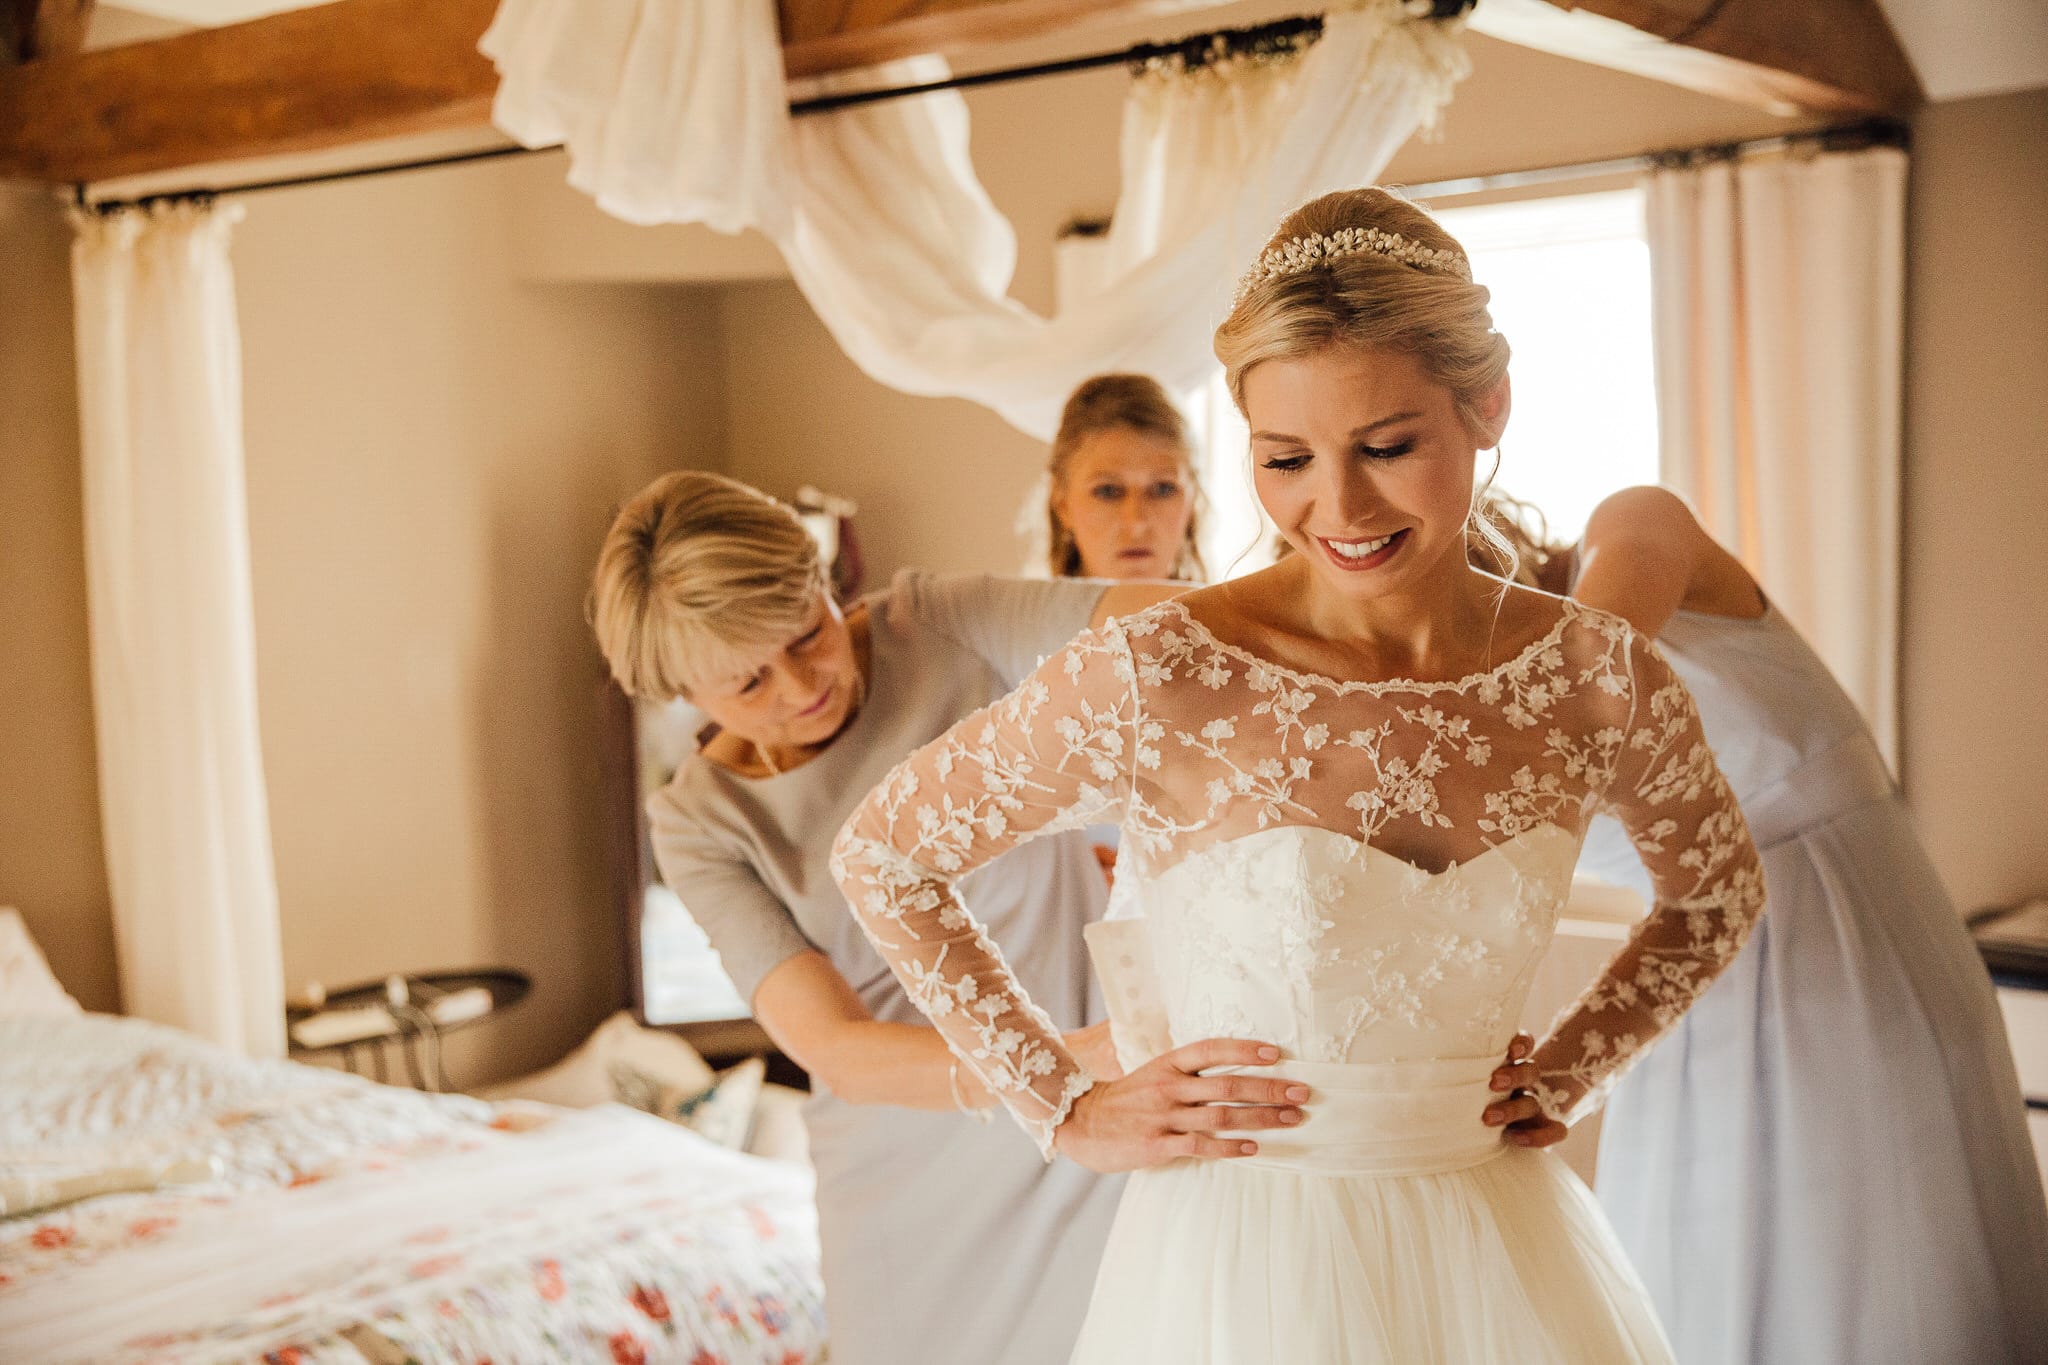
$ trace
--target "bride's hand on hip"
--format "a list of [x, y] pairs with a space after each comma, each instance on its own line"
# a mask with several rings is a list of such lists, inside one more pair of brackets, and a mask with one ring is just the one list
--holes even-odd
[[1304, 1116], [1299, 1106], [1310, 1094], [1301, 1082], [1268, 1076], [1200, 1074], [1217, 1068], [1269, 1065], [1279, 1059], [1278, 1048], [1246, 1040], [1208, 1039], [1162, 1054], [1117, 1080], [1099, 1081], [1077, 1099], [1054, 1135], [1054, 1149], [1083, 1166], [1101, 1173], [1128, 1171], [1184, 1158], [1231, 1158], [1257, 1154], [1257, 1142], [1228, 1135], [1234, 1131], [1282, 1128], [1299, 1124]]
[[1507, 1141], [1513, 1145], [1541, 1148], [1560, 1142], [1569, 1134], [1569, 1126], [1544, 1114], [1534, 1095], [1538, 1074], [1533, 1060], [1534, 1040], [1529, 1034], [1517, 1034], [1510, 1044], [1505, 1063], [1493, 1072], [1490, 1082], [1493, 1091], [1507, 1093], [1507, 1098], [1491, 1102], [1484, 1111], [1483, 1120], [1487, 1125], [1503, 1127]]

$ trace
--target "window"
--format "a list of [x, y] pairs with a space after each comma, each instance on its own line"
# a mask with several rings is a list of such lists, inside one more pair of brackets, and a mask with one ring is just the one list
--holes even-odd
[[1640, 188], [1439, 211], [1440, 221], [1468, 248], [1476, 278], [1491, 290], [1494, 322], [1512, 346], [1513, 408], [1502, 447], [1497, 486], [1541, 509], [1557, 539], [1577, 539], [1593, 507], [1611, 491], [1658, 479], [1658, 430], [1654, 383], [1650, 267]]
[[[1658, 481], [1658, 436], [1653, 367], [1650, 271], [1640, 188], [1435, 211], [1441, 222], [1468, 248], [1476, 279], [1492, 291], [1491, 315], [1512, 346], [1513, 404], [1495, 486], [1539, 508], [1557, 541], [1577, 539], [1593, 506], [1619, 487]], [[1270, 562], [1245, 453], [1248, 435], [1219, 377], [1190, 404], [1202, 446], [1204, 483], [1212, 509], [1203, 549], [1213, 575], [1242, 573]], [[1482, 477], [1491, 460], [1482, 454]]]

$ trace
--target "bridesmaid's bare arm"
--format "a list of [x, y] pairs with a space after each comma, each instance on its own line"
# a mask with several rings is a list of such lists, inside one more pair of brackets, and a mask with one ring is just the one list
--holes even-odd
[[1655, 636], [1680, 608], [1733, 617], [1754, 618], [1765, 610], [1761, 591], [1737, 559], [1708, 535], [1681, 497], [1662, 487], [1642, 486], [1622, 490], [1606, 498], [1593, 512], [1581, 543], [1579, 574], [1571, 595], [1583, 603], [1621, 616], [1646, 635]]

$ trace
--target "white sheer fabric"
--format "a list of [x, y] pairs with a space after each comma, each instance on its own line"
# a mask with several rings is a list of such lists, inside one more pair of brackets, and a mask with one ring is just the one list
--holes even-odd
[[[1370, 182], [1415, 129], [1430, 122], [1467, 66], [1452, 25], [1410, 18], [1400, 0], [1349, 0], [1329, 16], [1324, 37], [1301, 56], [1135, 78], [1122, 134], [1124, 182], [1111, 233], [1109, 287], [1047, 320], [1006, 296], [1016, 253], [1013, 232], [981, 187], [969, 159], [966, 103], [955, 93], [898, 100], [792, 121], [764, 73], [778, 60], [770, 0], [644, 0], [600, 21], [571, 0], [507, 0], [482, 46], [501, 68], [498, 126], [528, 144], [567, 141], [575, 183], [634, 221], [705, 221], [727, 230], [756, 225], [777, 242], [800, 287], [849, 356], [875, 379], [909, 393], [972, 398], [1038, 437], [1050, 437], [1064, 396], [1091, 373], [1136, 369], [1184, 392], [1208, 377], [1210, 331], [1226, 307], [1231, 283], [1284, 211], [1326, 190]], [[928, 58], [867, 75], [896, 84], [944, 75], [944, 64]]]
[[1905, 152], [1881, 148], [1801, 159], [1779, 157], [1656, 172], [1647, 196], [1663, 482], [1687, 494], [1710, 532], [1737, 552], [1857, 703], [1888, 761], [1897, 763]]
[[498, 126], [529, 146], [565, 144], [570, 151], [570, 184], [593, 197], [605, 211], [630, 222], [701, 221], [728, 233], [756, 225], [779, 237], [794, 212], [783, 74], [774, 0], [645, 0], [641, 3], [582, 4], [571, 0], [504, 0], [478, 47], [500, 70], [492, 117]]
[[1564, 1117], [1583, 1112], [1735, 955], [1763, 904], [1758, 858], [1684, 691], [1656, 650], [1618, 619], [1563, 602], [1553, 628], [1499, 668], [1453, 683], [1341, 682], [1288, 670], [1224, 643], [1172, 601], [1082, 637], [999, 704], [966, 720], [896, 769], [853, 816], [835, 848], [835, 872], [858, 918], [918, 1005], [1049, 1154], [1054, 1131], [1091, 1080], [1025, 995], [953, 886], [961, 876], [1035, 834], [1116, 818], [1123, 826], [1122, 877], [1135, 880], [1164, 1022], [1155, 1047], [1221, 1035], [1269, 1040], [1328, 1102], [1322, 1135], [1314, 1120], [1273, 1146], [1276, 1155], [1346, 1174], [1416, 1168], [1412, 1139], [1465, 1165], [1499, 1149], [1498, 1131], [1479, 1128], [1487, 1071], [1507, 1045], [1533, 970], [1562, 906], [1587, 822], [1602, 809], [1620, 817], [1653, 877], [1657, 904], [1602, 977], [1557, 1023], [1537, 1050], [1545, 1108]]
[[73, 259], [93, 672], [102, 822], [125, 1010], [244, 1052], [282, 1054], [284, 1021], [280, 933], [259, 735], [242, 441], [239, 337], [227, 246], [237, 208], [177, 204], [79, 218]]

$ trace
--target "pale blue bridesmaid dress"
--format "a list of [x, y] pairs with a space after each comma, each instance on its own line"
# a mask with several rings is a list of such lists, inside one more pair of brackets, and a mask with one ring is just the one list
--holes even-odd
[[[1754, 621], [1679, 612], [1659, 642], [1697, 700], [1707, 734], [1761, 851], [1770, 901], [1753, 937], [1733, 965], [1621, 1083], [1607, 1105], [1598, 1162], [1598, 1195], [1654, 1298], [1681, 1365], [2038, 1365], [2048, 1361], [2048, 1212], [2025, 1124], [2020, 1088], [1992, 986], [1857, 710], [1802, 639], [1774, 609]], [[1581, 868], [1640, 888], [1642, 865], [1618, 827], [1603, 818], [1590, 833]]]

